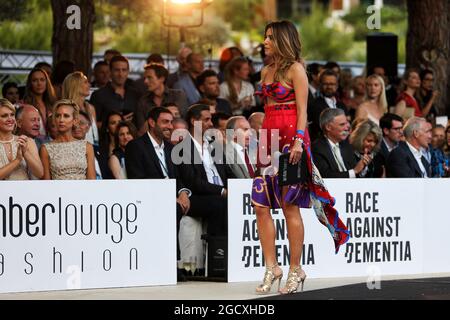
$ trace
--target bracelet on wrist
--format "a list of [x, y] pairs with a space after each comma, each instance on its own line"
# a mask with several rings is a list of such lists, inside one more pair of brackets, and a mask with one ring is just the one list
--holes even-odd
[[294, 141], [299, 141], [302, 145], [303, 143], [304, 142], [302, 137], [295, 136], [294, 139]]
[[301, 130], [297, 130], [297, 132], [295, 136], [295, 138], [303, 139], [304, 137], [304, 132]]

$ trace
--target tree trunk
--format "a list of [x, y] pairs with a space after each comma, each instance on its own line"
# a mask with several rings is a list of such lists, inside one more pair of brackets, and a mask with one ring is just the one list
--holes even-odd
[[69, 60], [75, 62], [75, 69], [81, 71], [89, 76], [91, 72], [91, 65], [93, 49], [93, 28], [95, 20], [95, 8], [93, 0], [51, 0], [53, 15], [53, 34], [52, 41], [53, 65], [62, 60]]
[[407, 0], [408, 14], [408, 28], [406, 46], [406, 67], [427, 68], [433, 70], [435, 79], [435, 88], [441, 93], [435, 104], [438, 110], [439, 114], [445, 114], [450, 115], [450, 62], [449, 58], [450, 46], [450, 0]]

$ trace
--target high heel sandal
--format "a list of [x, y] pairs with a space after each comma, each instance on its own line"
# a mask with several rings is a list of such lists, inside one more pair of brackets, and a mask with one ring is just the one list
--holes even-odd
[[306, 279], [306, 275], [304, 271], [302, 270], [300, 266], [297, 267], [289, 270], [288, 276], [285, 287], [280, 290], [280, 294], [289, 294], [296, 293], [298, 290], [299, 285], [301, 284], [301, 290], [299, 291], [303, 292], [303, 288], [305, 279]]
[[[263, 283], [259, 285], [256, 289], [256, 293], [259, 294], [266, 294], [270, 293], [273, 284], [277, 279], [278, 281], [278, 289], [276, 290], [279, 290], [282, 277], [283, 277], [283, 273], [282, 269], [277, 265], [279, 264], [276, 264], [272, 266], [266, 266], [266, 270], [264, 276]], [[274, 272], [274, 271], [277, 267], [278, 268], [280, 272], [277, 276]]]

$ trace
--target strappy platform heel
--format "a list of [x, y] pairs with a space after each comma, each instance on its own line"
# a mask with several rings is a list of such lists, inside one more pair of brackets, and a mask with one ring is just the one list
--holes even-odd
[[280, 294], [289, 294], [296, 293], [298, 290], [300, 284], [301, 284], [300, 291], [303, 292], [303, 288], [305, 279], [306, 279], [306, 275], [304, 271], [302, 270], [300, 266], [297, 267], [289, 270], [288, 276], [285, 287], [280, 290]]
[[[277, 279], [278, 281], [278, 290], [280, 289], [280, 285], [283, 274], [282, 269], [277, 265], [279, 264], [276, 264], [272, 266], [267, 266], [266, 269], [264, 276], [263, 282], [256, 289], [256, 293], [259, 294], [269, 294], [271, 291], [272, 286]], [[274, 272], [277, 267], [280, 271], [280, 274], [276, 275]]]

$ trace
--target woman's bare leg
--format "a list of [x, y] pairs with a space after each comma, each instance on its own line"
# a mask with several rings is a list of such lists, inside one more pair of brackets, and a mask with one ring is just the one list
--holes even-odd
[[[300, 212], [299, 207], [295, 205], [287, 203], [282, 203], [283, 211], [286, 220], [288, 236], [290, 252], [290, 270], [300, 266], [301, 257], [303, 248], [304, 238], [304, 227], [302, 218]], [[283, 200], [288, 187], [283, 187]]]
[[257, 222], [258, 234], [262, 248], [265, 260], [266, 266], [272, 266], [277, 264], [275, 253], [275, 238], [276, 236], [274, 223], [269, 208], [255, 206], [256, 218]]

